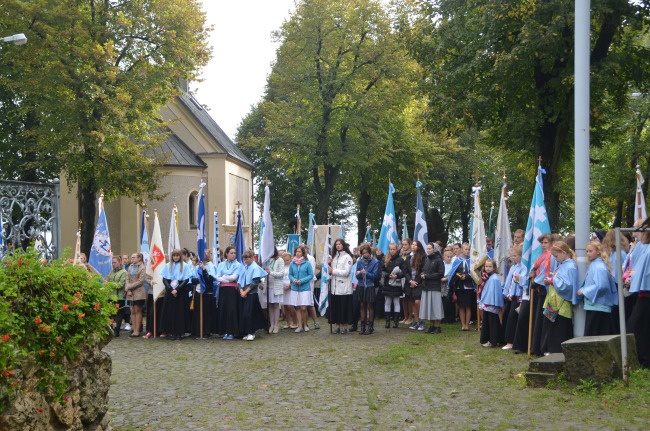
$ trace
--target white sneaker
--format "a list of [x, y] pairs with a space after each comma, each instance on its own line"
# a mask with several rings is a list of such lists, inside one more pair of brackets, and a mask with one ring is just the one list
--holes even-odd
[[252, 341], [255, 340], [255, 336], [254, 334], [250, 334], [245, 337], [244, 336], [244, 340], [248, 341]]
[[130, 324], [128, 323], [126, 323], [124, 327], [125, 332], [126, 331], [130, 331], [132, 328]]
[[306, 324], [304, 327], [304, 332], [308, 332], [310, 330], [308, 326]]
[[304, 332], [302, 331], [304, 330], [300, 327], [297, 328], [293, 331], [296, 333]]

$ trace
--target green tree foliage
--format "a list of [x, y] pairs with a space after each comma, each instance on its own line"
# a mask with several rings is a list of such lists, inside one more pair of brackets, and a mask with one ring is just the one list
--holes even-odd
[[[544, 181], [547, 206], [552, 227], [558, 226], [559, 218], [568, 208], [560, 208], [560, 204], [568, 200], [560, 197], [560, 179], [571, 175], [565, 170], [572, 163], [574, 3], [563, 1], [442, 0], [435, 2], [420, 0], [399, 2], [400, 30], [414, 56], [427, 71], [427, 79], [422, 81], [422, 88], [429, 99], [430, 124], [434, 131], [445, 131], [456, 137], [470, 129], [477, 129], [483, 142], [501, 151], [515, 152], [530, 165], [540, 155], [548, 172]], [[592, 41], [591, 60], [592, 82], [592, 122], [596, 128], [606, 128], [610, 120], [598, 114], [603, 112], [603, 103], [609, 103], [618, 109], [624, 108], [629, 100], [629, 86], [646, 87], [649, 52], [638, 36], [648, 23], [648, 3], [623, 0], [592, 1]]]
[[29, 179], [54, 179], [62, 172], [69, 182], [78, 183], [82, 224], [82, 248], [90, 249], [96, 212], [96, 195], [101, 189], [108, 200], [121, 196], [154, 198], [161, 173], [159, 168], [162, 162], [147, 156], [146, 150], [158, 144], [164, 136], [165, 126], [161, 121], [159, 110], [179, 91], [179, 79], [192, 79], [209, 58], [205, 18], [198, 2], [193, 0], [68, 1], [38, 0], [29, 2], [6, 0], [0, 14], [0, 32], [9, 34], [21, 32], [27, 34], [28, 45], [12, 47], [4, 46], [0, 52], [0, 105], [3, 119], [0, 140], [1, 151], [12, 153], [12, 163], [2, 163], [2, 177]]

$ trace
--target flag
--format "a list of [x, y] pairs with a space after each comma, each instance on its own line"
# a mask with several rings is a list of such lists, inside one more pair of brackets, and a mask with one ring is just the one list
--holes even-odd
[[376, 246], [378, 245], [376, 237], [377, 231], [378, 230], [374, 230], [373, 233], [372, 240], [373, 246], [377, 247]]
[[81, 246], [80, 242], [81, 236], [81, 230], [78, 230], [76, 234], [76, 241], [74, 257], [73, 262], [76, 266], [80, 261], [80, 256], [81, 252], [80, 248]]
[[405, 211], [402, 216], [402, 240], [409, 238], [408, 234], [407, 221], [407, 217]]
[[309, 250], [311, 255], [314, 256], [315, 254], [315, 237], [314, 228], [316, 224], [315, 219], [315, 215], [310, 209], [309, 216], [309, 221], [308, 234], [306, 246], [307, 246]]
[[495, 225], [494, 212], [495, 208], [494, 206], [494, 202], [491, 203], [487, 231], [486, 235], [494, 240], [495, 238]]
[[365, 237], [364, 241], [368, 243], [372, 243], [374, 247], [374, 243], [371, 234], [371, 226], [369, 223], [368, 226], [366, 230]]
[[236, 260], [243, 264], [243, 253], [246, 251], [243, 231], [242, 222], [241, 209], [237, 209], [237, 221], [235, 241], [236, 256]]
[[396, 244], [400, 243], [396, 223], [393, 196], [395, 190], [392, 183], [389, 183], [388, 197], [380, 234], [378, 246], [384, 254], [387, 254], [390, 243], [394, 243]]
[[542, 176], [546, 171], [539, 166], [533, 195], [524, 239], [522, 257], [522, 262], [530, 272], [531, 267], [536, 260], [542, 253], [542, 248], [537, 238], [543, 234], [551, 233], [551, 230], [544, 202], [543, 185], [543, 180]]
[[92, 245], [88, 262], [103, 278], [106, 278], [112, 269], [112, 255], [109, 231], [106, 218], [103, 202], [103, 197], [98, 198], [98, 205], [100, 213], [97, 222]]
[[218, 213], [214, 211], [213, 216], [214, 216], [213, 221], [214, 226], [213, 226], [212, 249], [212, 253], [213, 259], [212, 261], [216, 268], [221, 261], [219, 242], [219, 232]]
[[498, 273], [501, 279], [503, 284], [508, 273], [505, 271], [509, 256], [509, 251], [512, 246], [512, 237], [507, 210], [506, 199], [506, 184], [503, 184], [497, 219], [494, 244], [494, 260], [496, 261], [498, 268]]
[[416, 183], [417, 194], [416, 211], [415, 220], [414, 239], [420, 241], [422, 245], [426, 247], [428, 243], [428, 231], [422, 198], [421, 195], [421, 188], [422, 184], [419, 180]]
[[341, 238], [345, 239], [346, 231], [347, 230], [345, 225], [343, 221], [341, 221], [340, 226], [341, 234]]
[[170, 226], [168, 240], [168, 251], [167, 255], [171, 258], [172, 250], [181, 248], [178, 224], [178, 210], [176, 205], [173, 206], [170, 222]]
[[637, 164], [636, 177], [636, 182], [637, 184], [635, 198], [635, 206], [634, 221], [641, 220], [645, 220], [647, 217], [645, 199], [642, 188], [644, 181], [641, 171]]
[[148, 224], [147, 220], [148, 218], [147, 211], [143, 209], [141, 220], [141, 229], [142, 229], [140, 241], [140, 252], [143, 256], [143, 261], [146, 267], [147, 263], [148, 265], [150, 250], [149, 251], [148, 231]]
[[166, 263], [165, 260], [164, 249], [162, 241], [160, 225], [157, 211], [154, 211], [154, 226], [151, 241], [151, 246], [149, 260], [146, 270], [147, 275], [151, 278], [151, 284], [153, 288], [153, 296], [155, 300], [164, 294], [165, 290], [161, 274]]
[[298, 234], [288, 234], [287, 243], [287, 250], [292, 256], [296, 247], [297, 248], [300, 244], [300, 235]]
[[[275, 249], [273, 228], [270, 211], [270, 189], [268, 185], [265, 188], [265, 195], [263, 213], [261, 225], [262, 225], [262, 232], [260, 250], [260, 263], [265, 264], [274, 256], [274, 247]], [[310, 229], [311, 227], [311, 219], [310, 221]]]
[[470, 246], [470, 273], [472, 277], [478, 285], [481, 281], [481, 275], [479, 270], [487, 258], [486, 237], [484, 223], [482, 216], [480, 202], [480, 192], [481, 186], [472, 187], [474, 194], [474, 211], [472, 219], [472, 232]]
[[296, 219], [296, 228], [295, 233], [299, 235], [301, 234], [301, 222], [300, 209], [300, 205], [299, 207], [298, 205], [297, 210], [294, 216]]
[[197, 213], [198, 217], [197, 236], [197, 255], [201, 263], [205, 260], [205, 251], [208, 247], [207, 238], [207, 230], [205, 216], [205, 197], [203, 191], [205, 183], [201, 183], [198, 193], [199, 195], [199, 199]]
[[321, 317], [325, 314], [329, 304], [329, 295], [328, 282], [330, 278], [329, 269], [329, 262], [331, 246], [331, 234], [329, 224], [328, 227], [328, 232], [324, 244], [323, 255], [321, 263], [322, 268], [321, 275], [320, 296], [318, 302], [318, 310]]

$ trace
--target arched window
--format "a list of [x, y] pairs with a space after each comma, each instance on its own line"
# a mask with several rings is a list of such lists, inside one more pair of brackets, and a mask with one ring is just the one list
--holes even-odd
[[188, 213], [189, 225], [190, 229], [197, 229], [197, 215], [198, 195], [198, 191], [192, 191], [189, 196], [188, 201]]

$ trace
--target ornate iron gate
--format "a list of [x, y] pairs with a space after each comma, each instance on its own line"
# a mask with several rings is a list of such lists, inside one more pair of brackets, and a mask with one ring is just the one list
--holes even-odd
[[9, 250], [33, 247], [38, 248], [47, 260], [60, 257], [60, 229], [59, 214], [60, 186], [57, 181], [53, 184], [45, 184], [25, 182], [0, 180], [0, 214], [2, 218], [2, 228], [0, 232], [4, 246], [0, 250], [0, 257]]

